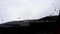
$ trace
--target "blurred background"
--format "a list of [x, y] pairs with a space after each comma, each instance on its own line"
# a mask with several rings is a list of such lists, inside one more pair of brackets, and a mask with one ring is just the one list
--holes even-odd
[[50, 16], [59, 15], [60, 7], [60, 2], [59, 4], [60, 0], [0, 0], [0, 24], [11, 21], [16, 21], [25, 20], [29, 19], [27, 20], [38, 19], [48, 16], [52, 15]]
[[19, 34], [17, 33], [24, 34], [60, 34], [59, 31], [60, 33], [60, 25], [59, 21], [60, 13], [59, 14], [60, 10], [60, 0], [0, 0], [0, 34], [6, 34], [4, 33], [9, 34]]

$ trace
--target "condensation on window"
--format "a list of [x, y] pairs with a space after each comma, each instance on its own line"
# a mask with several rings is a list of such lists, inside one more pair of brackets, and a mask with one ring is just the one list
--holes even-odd
[[29, 19], [27, 20], [37, 19], [44, 18], [42, 17], [48, 16], [59, 15], [60, 9], [60, 0], [0, 0], [0, 24], [11, 21], [16, 21], [20, 20], [18, 21], [22, 20], [26, 20]]

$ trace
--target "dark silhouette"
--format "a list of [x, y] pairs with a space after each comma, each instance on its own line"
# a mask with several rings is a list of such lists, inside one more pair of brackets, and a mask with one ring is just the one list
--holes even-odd
[[[9, 34], [13, 33], [18, 34], [18, 33], [23, 34], [45, 34], [43, 33], [48, 34], [52, 34], [56, 33], [56, 31], [58, 27], [56, 27], [59, 23], [58, 24], [59, 19], [58, 21], [59, 18], [57, 17], [60, 17], [60, 16], [49, 16], [36, 20], [27, 20], [17, 21], [13, 21], [5, 23], [0, 25], [0, 33], [4, 33], [2, 34], [6, 33]], [[22, 25], [22, 26], [21, 27], [21, 25]]]

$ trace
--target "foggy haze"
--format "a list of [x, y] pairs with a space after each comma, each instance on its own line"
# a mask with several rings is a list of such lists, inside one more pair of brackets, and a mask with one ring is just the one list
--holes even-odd
[[31, 19], [37, 19], [42, 18], [46, 16], [53, 15], [58, 15], [59, 14], [60, 6], [60, 0], [0, 0], [0, 24], [11, 21], [24, 20], [29, 19], [33, 20]]

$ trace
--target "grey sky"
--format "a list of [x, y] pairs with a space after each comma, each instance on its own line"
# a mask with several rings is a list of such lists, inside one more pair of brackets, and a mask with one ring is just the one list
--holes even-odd
[[[56, 12], [60, 9], [60, 0], [54, 0], [56, 1], [52, 0], [0, 0], [0, 24], [6, 22], [11, 21], [20, 20], [33, 19], [37, 19], [42, 18], [46, 16], [48, 16], [53, 13], [53, 15], [58, 15], [59, 12]], [[53, 10], [56, 9], [57, 11]], [[51, 4], [55, 3], [54, 4], [54, 5]], [[20, 17], [20, 19], [17, 18]], [[59, 9], [58, 10], [58, 8], [59, 8]], [[1, 22], [1, 20], [2, 20], [2, 21]]]

